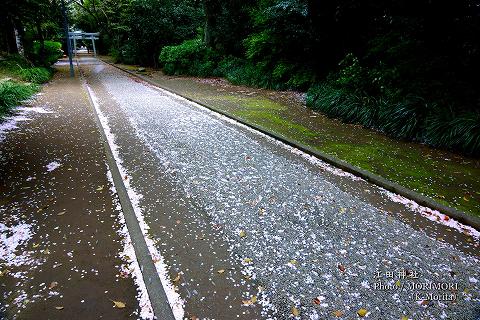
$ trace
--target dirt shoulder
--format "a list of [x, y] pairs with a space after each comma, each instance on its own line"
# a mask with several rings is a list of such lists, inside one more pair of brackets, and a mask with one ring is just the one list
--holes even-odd
[[[17, 110], [17, 116], [4, 122], [0, 148], [1, 196], [0, 203], [0, 272], [1, 280], [0, 295], [3, 301], [0, 307], [0, 318], [20, 319], [125, 319], [136, 318], [139, 310], [134, 282], [130, 276], [121, 271], [124, 239], [118, 230], [122, 229], [121, 216], [115, 196], [110, 189], [104, 152], [86, 94], [78, 78], [69, 80], [65, 67], [61, 66], [54, 79], [30, 105]], [[125, 308], [114, 308], [113, 300], [125, 303]]]
[[[356, 125], [346, 124], [313, 111], [306, 107], [301, 93], [293, 92], [282, 92], [232, 85], [223, 79], [207, 79], [188, 77], [166, 76], [161, 71], [150, 69], [140, 72], [137, 66], [118, 65], [121, 67], [148, 77], [163, 87], [240, 118], [247, 122], [263, 127], [309, 147], [336, 157], [362, 169], [366, 170], [429, 197], [442, 204], [452, 207], [469, 214], [479, 216], [480, 210], [480, 160], [466, 157], [445, 151], [430, 148], [424, 145], [391, 139], [380, 133]], [[107, 61], [109, 57], [101, 57]]]

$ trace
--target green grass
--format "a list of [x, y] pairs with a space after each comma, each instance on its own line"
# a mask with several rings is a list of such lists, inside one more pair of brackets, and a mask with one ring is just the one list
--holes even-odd
[[21, 70], [20, 73], [22, 80], [33, 83], [40, 84], [48, 82], [52, 76], [52, 71], [46, 68], [42, 67], [35, 67], [31, 68], [26, 68]]
[[31, 84], [26, 84], [11, 80], [1, 81], [0, 84], [0, 119], [6, 114], [14, 107], [18, 105], [23, 101], [29, 98], [38, 91], [38, 86]]
[[53, 74], [51, 69], [43, 67], [35, 67], [28, 61], [20, 55], [12, 55], [4, 58], [0, 62], [0, 119], [10, 112], [12, 108], [20, 104], [25, 100], [29, 98], [39, 90], [38, 85], [46, 82], [50, 80]]
[[2, 61], [0, 61], [0, 75], [2, 75], [2, 78], [7, 77], [20, 81], [29, 82], [39, 84], [45, 83], [49, 81], [53, 75], [53, 70], [49, 68], [43, 67], [36, 67], [30, 64], [26, 59], [21, 56], [17, 55], [8, 56]]
[[247, 121], [248, 122], [253, 122], [266, 128], [282, 134], [286, 136], [309, 141], [317, 137], [318, 133], [300, 124], [287, 119], [279, 114], [281, 114], [288, 111], [288, 107], [284, 105], [267, 98], [255, 97], [246, 98], [241, 96], [227, 95], [215, 96], [215, 100], [229, 101], [238, 105], [238, 109], [232, 112], [234, 115]]

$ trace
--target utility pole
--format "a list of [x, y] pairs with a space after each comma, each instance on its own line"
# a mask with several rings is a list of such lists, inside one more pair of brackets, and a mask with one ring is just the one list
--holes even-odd
[[64, 31], [66, 39], [67, 48], [70, 66], [70, 77], [74, 77], [75, 76], [72, 58], [72, 53], [70, 39], [69, 32], [68, 19], [65, 6], [65, 1], [61, 0], [61, 8], [63, 19]]

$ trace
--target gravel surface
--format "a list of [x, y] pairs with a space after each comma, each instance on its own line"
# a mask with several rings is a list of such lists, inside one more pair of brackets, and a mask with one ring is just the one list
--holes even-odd
[[[399, 319], [403, 316], [413, 319], [476, 319], [480, 318], [479, 293], [480, 270], [478, 260], [399, 221], [388, 217], [385, 212], [340, 189], [326, 179], [323, 173], [328, 166], [311, 163], [303, 157], [278, 143], [161, 90], [134, 80], [112, 67], [98, 65], [92, 68], [93, 76], [102, 83], [135, 128], [139, 139], [148, 145], [157, 157], [159, 169], [176, 173], [178, 185], [210, 215], [213, 223], [223, 226], [225, 240], [232, 248], [231, 258], [243, 266], [243, 273], [258, 283], [258, 292], [252, 292], [263, 306], [263, 316], [281, 319], [293, 317], [312, 319], [339, 317], [356, 318], [360, 309], [365, 309], [370, 319]], [[440, 282], [446, 284], [447, 290], [439, 289], [431, 286]]]

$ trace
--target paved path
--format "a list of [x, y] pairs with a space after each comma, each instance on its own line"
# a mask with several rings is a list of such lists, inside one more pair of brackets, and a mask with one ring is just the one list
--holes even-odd
[[[347, 319], [355, 318], [358, 310], [364, 307], [372, 319], [397, 319], [404, 315], [416, 319], [465, 317], [472, 320], [480, 315], [478, 290], [479, 266], [477, 258], [436, 239], [434, 234], [419, 231], [387, 214], [387, 210], [397, 208], [387, 195], [372, 202], [355, 194], [355, 187], [375, 188], [320, 162], [311, 161], [297, 152], [166, 92], [150, 86], [98, 61], [83, 59], [81, 66], [111, 135], [124, 171], [131, 177], [130, 186], [138, 195], [138, 207], [150, 228], [149, 232], [170, 268], [171, 278], [180, 273], [179, 292], [187, 316], [228, 319], [235, 317], [248, 319], [271, 316], [281, 319], [299, 313], [302, 318], [327, 318], [343, 313]], [[453, 283], [447, 291], [428, 289], [408, 290], [408, 284]], [[454, 302], [432, 300], [426, 293], [457, 294]], [[388, 279], [391, 270], [396, 278], [404, 268], [411, 276], [418, 275], [418, 279]], [[392, 290], [380, 290], [378, 282], [392, 285]], [[341, 179], [351, 188], [343, 188], [332, 182]], [[469, 235], [479, 235], [471, 230], [464, 230]], [[448, 233], [458, 233], [450, 228]]]
[[[474, 319], [480, 318], [478, 232], [456, 223], [432, 211], [410, 204], [411, 210], [401, 203], [406, 201], [378, 188], [160, 89], [151, 86], [95, 59], [81, 58], [82, 82], [66, 79], [63, 71], [33, 104], [54, 113], [28, 113], [17, 129], [8, 132], [0, 145], [2, 183], [0, 208], [1, 294], [3, 301], [0, 308], [4, 318], [93, 319], [153, 318], [153, 313], [113, 186], [87, 94], [91, 96], [113, 153], [157, 272], [176, 319], [204, 319], [356, 319], [360, 309], [370, 319]], [[112, 300], [126, 302], [126, 308], [112, 308]], [[422, 215], [441, 220], [442, 224], [425, 219]]]
[[[68, 79], [68, 69], [59, 65], [60, 70], [51, 83], [43, 88], [42, 93], [32, 104], [19, 110], [15, 117], [2, 124], [0, 137], [0, 319], [135, 319], [141, 311], [134, 282], [126, 271], [129, 266], [126, 256], [130, 254], [122, 216], [118, 203], [110, 189], [104, 152], [87, 95], [78, 79]], [[113, 308], [112, 300], [126, 303], [125, 308]]]

